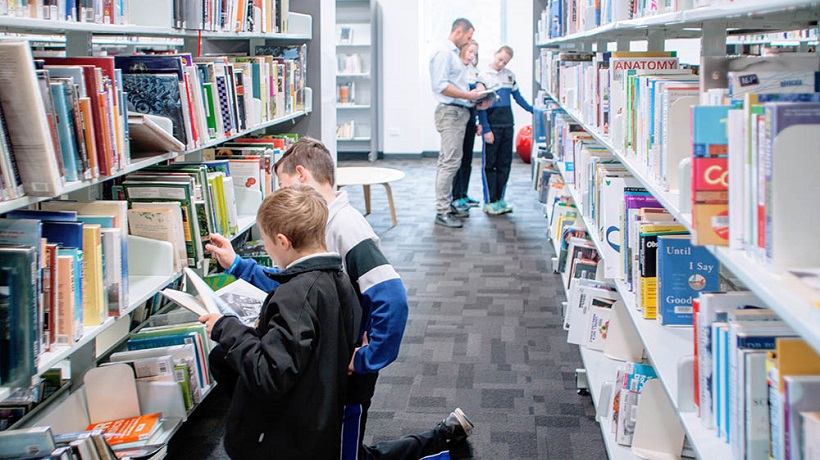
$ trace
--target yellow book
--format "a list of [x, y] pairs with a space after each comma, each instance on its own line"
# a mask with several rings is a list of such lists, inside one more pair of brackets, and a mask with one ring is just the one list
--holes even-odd
[[104, 322], [107, 317], [107, 307], [104, 292], [102, 256], [101, 226], [97, 224], [83, 224], [83, 231], [83, 298], [83, 324], [87, 326], [95, 326]]
[[214, 196], [216, 219], [219, 224], [220, 229], [222, 233], [228, 236], [229, 226], [223, 179], [224, 176], [220, 173], [209, 173], [208, 180], [212, 187]]
[[687, 234], [686, 228], [682, 225], [677, 223], [662, 224], [654, 223], [640, 224], [639, 233], [638, 257], [639, 271], [640, 297], [636, 297], [640, 304], [645, 319], [655, 319], [657, 315], [657, 266], [656, 262], [657, 246], [657, 236], [663, 234]]

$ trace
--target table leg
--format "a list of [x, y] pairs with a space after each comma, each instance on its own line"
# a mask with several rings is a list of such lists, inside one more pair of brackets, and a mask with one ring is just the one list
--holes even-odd
[[366, 213], [365, 215], [369, 215], [371, 212], [370, 190], [370, 185], [369, 184], [367, 185], [363, 185], [364, 197], [365, 201]]
[[397, 219], [394, 204], [391, 187], [390, 187], [389, 183], [383, 183], [382, 185], [384, 186], [389, 204], [393, 226], [393, 227], [397, 226]]

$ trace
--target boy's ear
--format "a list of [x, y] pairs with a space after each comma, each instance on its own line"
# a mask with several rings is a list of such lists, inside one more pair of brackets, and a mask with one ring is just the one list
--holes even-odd
[[275, 237], [275, 238], [281, 247], [286, 250], [290, 249], [291, 245], [289, 238], [285, 235], [281, 233], [277, 233]]
[[296, 165], [295, 169], [299, 177], [298, 178], [300, 184], [306, 184], [312, 177], [309, 171], [305, 167], [301, 165]]

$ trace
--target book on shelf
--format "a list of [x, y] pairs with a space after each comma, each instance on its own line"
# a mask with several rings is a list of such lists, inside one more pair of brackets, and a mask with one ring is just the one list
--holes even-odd
[[643, 317], [647, 319], [657, 319], [657, 308], [658, 304], [657, 293], [657, 240], [660, 235], [675, 234], [687, 234], [686, 230], [681, 224], [673, 223], [647, 223], [640, 224], [637, 232], [638, 238], [638, 274], [635, 278], [636, 295], [635, 297], [637, 306], [643, 313]]
[[54, 440], [50, 427], [33, 427], [13, 430], [8, 430], [0, 432], [0, 457], [5, 458], [28, 458], [35, 457], [39, 455], [47, 456], [57, 447]]
[[0, 328], [2, 328], [0, 354], [0, 379], [5, 386], [24, 386], [30, 377], [35, 374], [39, 357], [41, 331], [38, 327], [40, 320], [38, 309], [38, 247], [5, 244], [0, 246], [0, 285], [3, 289], [0, 293]]
[[132, 334], [127, 343], [128, 351], [166, 347], [176, 345], [192, 344], [196, 351], [196, 365], [197, 381], [203, 391], [211, 384], [207, 357], [210, 352], [210, 340], [205, 331], [204, 325], [200, 323], [188, 323], [175, 325], [151, 327], [144, 327], [139, 332]]
[[128, 116], [129, 136], [132, 154], [143, 152], [157, 153], [170, 152], [180, 152], [185, 150], [185, 144], [184, 144], [172, 136], [173, 126], [162, 126], [167, 118], [146, 114], [135, 113], [129, 112]]
[[[202, 393], [200, 384], [198, 379], [196, 354], [197, 350], [193, 344], [180, 345], [127, 351], [113, 353], [109, 358], [110, 362], [116, 362], [145, 359], [167, 355], [172, 357], [173, 361], [174, 378], [179, 384], [188, 408], [193, 404], [199, 404], [202, 400]], [[179, 368], [181, 365], [183, 369]]]
[[657, 273], [657, 318], [661, 325], [689, 326], [693, 324], [693, 300], [700, 292], [714, 292], [719, 290], [719, 261], [705, 248], [692, 245], [689, 235], [659, 235], [657, 239]]
[[90, 430], [101, 430], [107, 442], [112, 446], [116, 448], [120, 446], [125, 447], [132, 447], [143, 444], [146, 444], [157, 431], [161, 424], [161, 413], [152, 413], [121, 419], [107, 421], [96, 423], [92, 423], [85, 429]]

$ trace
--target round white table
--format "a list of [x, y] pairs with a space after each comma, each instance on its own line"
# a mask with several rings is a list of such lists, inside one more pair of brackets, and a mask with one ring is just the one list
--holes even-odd
[[370, 186], [376, 184], [380, 184], [384, 186], [389, 204], [393, 226], [397, 226], [397, 221], [390, 182], [401, 180], [405, 175], [402, 171], [390, 168], [372, 167], [340, 167], [336, 169], [336, 184], [337, 188], [359, 185], [363, 186], [366, 210], [366, 214], [370, 214], [371, 210], [370, 197]]

